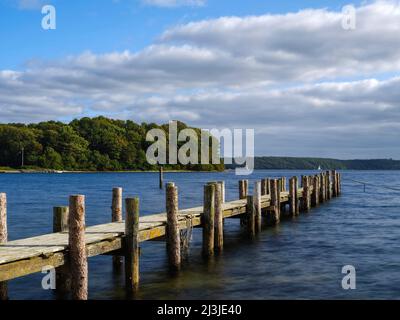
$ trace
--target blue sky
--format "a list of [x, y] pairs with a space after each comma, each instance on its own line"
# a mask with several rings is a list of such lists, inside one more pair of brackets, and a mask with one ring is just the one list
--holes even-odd
[[[259, 0], [245, 0], [241, 1], [223, 0], [208, 0], [206, 4], [201, 6], [191, 6], [165, 7], [145, 4], [142, 0], [81, 0], [77, 1], [59, 0], [38, 1], [32, 0], [26, 0], [30, 5], [21, 5], [21, 1], [15, 0], [0, 0], [0, 37], [1, 41], [0, 54], [0, 68], [5, 69], [9, 68], [20, 69], [28, 61], [32, 59], [54, 59], [88, 50], [97, 53], [102, 53], [128, 49], [134, 51], [139, 50], [155, 41], [164, 30], [174, 25], [197, 20], [217, 18], [221, 16], [239, 16], [294, 12], [306, 8], [324, 8], [341, 9], [349, 1], [331, 1], [321, 0], [317, 1]], [[57, 12], [57, 30], [45, 31], [40, 28], [42, 16], [40, 11], [42, 3], [55, 5]]]
[[[135, 1], [121, 0], [0, 0], [0, 122], [36, 122], [50, 120], [70, 121], [75, 118], [100, 115], [137, 121], [164, 123], [176, 119], [201, 128], [225, 128], [254, 129], [256, 133], [256, 155], [297, 156], [315, 156], [341, 158], [400, 158], [399, 138], [400, 130], [400, 0], [383, 0], [353, 1], [355, 26], [349, 30], [342, 26], [347, 17], [342, 10], [348, 1], [317, 1], [139, 0]], [[57, 29], [44, 31], [41, 27], [42, 4], [54, 4], [57, 15]]]

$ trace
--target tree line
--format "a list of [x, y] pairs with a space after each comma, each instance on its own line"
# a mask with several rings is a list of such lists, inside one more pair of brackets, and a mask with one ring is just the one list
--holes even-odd
[[[161, 129], [168, 133], [168, 124], [160, 125], [153, 123], [144, 123], [138, 124], [130, 120], [115, 120], [100, 116], [101, 117], [76, 119], [68, 124], [56, 121], [50, 121], [33, 124], [0, 124], [0, 167], [21, 168], [23, 160], [24, 169], [34, 169], [41, 168], [59, 170], [111, 171], [126, 170], [157, 170], [159, 165], [150, 165], [146, 159], [146, 151], [152, 142], [146, 142], [146, 135], [149, 130], [156, 128]], [[179, 170], [209, 171], [225, 169], [223, 163], [214, 165], [191, 164], [187, 165], [164, 165], [164, 169]], [[178, 121], [178, 131], [188, 128], [186, 124]], [[200, 136], [200, 129], [193, 128]], [[186, 142], [179, 142], [178, 147], [183, 144]]]
[[[283, 169], [290, 170], [315, 170], [320, 167], [324, 170], [332, 169], [343, 170], [400, 170], [400, 161], [391, 159], [375, 159], [341, 160], [328, 158], [296, 157], [255, 157], [255, 169], [264, 169], [279, 170]], [[228, 165], [225, 167], [232, 169], [236, 166]]]

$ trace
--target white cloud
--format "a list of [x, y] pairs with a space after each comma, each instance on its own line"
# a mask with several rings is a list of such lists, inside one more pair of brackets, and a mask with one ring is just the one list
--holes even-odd
[[332, 79], [336, 77], [359, 75], [369, 75], [377, 72], [398, 71], [400, 67], [400, 45], [398, 41], [398, 36], [400, 32], [400, 7], [398, 1], [380, 1], [357, 8], [357, 28], [353, 30], [344, 30], [341, 23], [343, 18], [343, 13], [324, 10], [307, 10], [281, 15], [271, 15], [240, 17], [224, 17], [217, 19], [190, 23], [167, 30], [162, 36], [162, 40], [177, 43], [183, 43], [210, 50], [227, 52], [233, 58], [249, 61], [263, 70], [265, 78], [275, 81], [314, 81], [320, 79]]

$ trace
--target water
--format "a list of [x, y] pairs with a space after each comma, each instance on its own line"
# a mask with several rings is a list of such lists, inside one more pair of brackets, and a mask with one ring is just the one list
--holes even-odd
[[[400, 187], [400, 171], [348, 171], [343, 173], [343, 193], [340, 198], [336, 198], [297, 218], [285, 220], [277, 227], [266, 227], [255, 241], [250, 241], [245, 238], [236, 219], [227, 220], [225, 224], [225, 250], [222, 256], [208, 263], [201, 260], [201, 229], [195, 229], [189, 257], [179, 277], [172, 278], [168, 275], [164, 242], [147, 242], [142, 244], [141, 269], [141, 287], [139, 299], [321, 299], [366, 298], [371, 299], [400, 298], [400, 210], [400, 193], [383, 189], [367, 187], [365, 194], [362, 186], [346, 179], [364, 180], [370, 183]], [[52, 206], [67, 205], [69, 194], [86, 194], [87, 224], [91, 225], [110, 222], [111, 189], [115, 186], [124, 187], [124, 196], [141, 196], [141, 215], [164, 212], [164, 192], [158, 189], [158, 175], [154, 173], [99, 173], [93, 174], [14, 174], [0, 175], [0, 191], [8, 193], [9, 213], [9, 236], [11, 240], [52, 232]], [[209, 181], [226, 180], [227, 201], [237, 198], [239, 178], [232, 172], [219, 173], [166, 173], [166, 181], [177, 182], [181, 209], [202, 204], [203, 184]], [[125, 299], [123, 274], [113, 274], [110, 256], [100, 256], [89, 259], [89, 299]], [[54, 293], [41, 289], [41, 273], [9, 281], [10, 299], [54, 299]], [[357, 272], [357, 290], [343, 290], [341, 284], [343, 276], [341, 270], [344, 265], [353, 265]], [[252, 181], [266, 177], [290, 176], [314, 173], [310, 171], [257, 171], [248, 178]]]

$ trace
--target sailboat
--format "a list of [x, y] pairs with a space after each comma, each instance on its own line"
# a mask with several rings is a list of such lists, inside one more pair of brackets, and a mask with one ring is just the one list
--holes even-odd
[[321, 166], [319, 165], [317, 170], [320, 171], [322, 170]]

